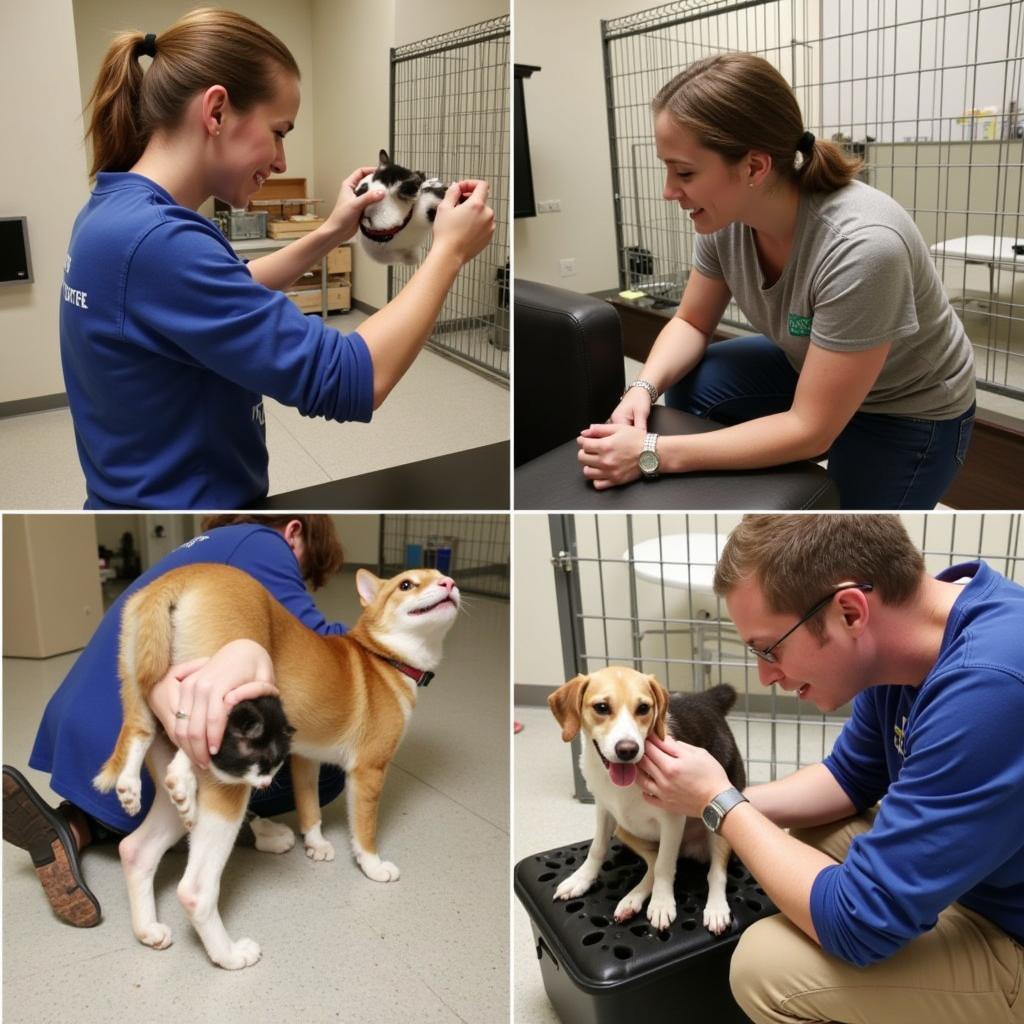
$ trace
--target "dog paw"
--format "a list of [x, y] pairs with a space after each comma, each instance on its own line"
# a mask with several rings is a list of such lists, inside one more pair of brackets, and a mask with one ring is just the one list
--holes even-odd
[[651, 899], [648, 909], [648, 918], [652, 926], [657, 930], [661, 931], [669, 928], [676, 918], [676, 904], [673, 897], [659, 897], [656, 893]]
[[295, 834], [291, 828], [284, 824], [256, 817], [252, 819], [250, 823], [255, 839], [255, 847], [258, 851], [280, 854], [289, 851], [295, 844]]
[[391, 862], [383, 861], [376, 855], [364, 854], [356, 859], [360, 867], [366, 876], [372, 880], [385, 883], [400, 880], [400, 870]]
[[254, 940], [243, 938], [232, 943], [229, 951], [225, 956], [215, 959], [215, 963], [227, 970], [238, 970], [254, 964], [261, 958], [261, 951], [259, 946]]
[[197, 784], [195, 776], [191, 771], [181, 774], [169, 770], [164, 780], [164, 785], [185, 827], [191, 831], [195, 823], [196, 799]]
[[170, 928], [166, 925], [158, 922], [154, 922], [135, 933], [141, 943], [159, 950], [165, 949], [172, 944], [172, 934]]
[[119, 777], [116, 786], [117, 795], [123, 809], [130, 815], [137, 815], [141, 809], [141, 780], [136, 778]]
[[560, 883], [555, 891], [553, 899], [560, 900], [569, 900], [584, 894], [592, 887], [596, 879], [588, 873], [578, 870]]
[[335, 856], [334, 847], [330, 842], [322, 838], [317, 838], [307, 835], [304, 840], [306, 855], [315, 861], [333, 861]]
[[720, 935], [728, 929], [731, 919], [731, 913], [727, 903], [724, 898], [720, 900], [710, 900], [705, 907], [703, 917], [704, 926], [715, 935]]
[[618, 923], [622, 923], [632, 918], [641, 910], [645, 897], [639, 894], [630, 893], [621, 899], [616, 908], [613, 915], [614, 920]]

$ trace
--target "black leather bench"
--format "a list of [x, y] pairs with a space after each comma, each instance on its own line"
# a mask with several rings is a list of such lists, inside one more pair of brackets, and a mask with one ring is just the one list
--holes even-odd
[[[808, 461], [768, 469], [684, 474], [598, 491], [580, 473], [575, 439], [585, 426], [605, 420], [618, 402], [625, 385], [621, 330], [618, 315], [611, 305], [597, 298], [521, 279], [515, 282], [515, 400], [514, 501], [516, 509], [630, 510], [647, 509], [838, 509], [838, 492], [821, 467]], [[722, 428], [720, 424], [658, 405], [652, 412], [650, 430], [665, 435], [699, 433]]]

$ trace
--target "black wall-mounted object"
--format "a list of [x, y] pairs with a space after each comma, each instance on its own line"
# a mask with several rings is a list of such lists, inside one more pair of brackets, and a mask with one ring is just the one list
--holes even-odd
[[513, 212], [515, 218], [536, 216], [536, 206], [533, 182], [523, 85], [523, 79], [528, 78], [535, 72], [541, 70], [540, 67], [516, 63], [514, 67], [514, 107], [513, 116], [514, 138], [514, 193]]
[[34, 280], [32, 271], [26, 217], [0, 217], [0, 285], [9, 284], [28, 283]]

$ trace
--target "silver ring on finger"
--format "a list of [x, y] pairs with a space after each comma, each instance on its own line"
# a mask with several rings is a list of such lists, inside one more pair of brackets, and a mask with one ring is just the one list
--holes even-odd
[[182, 720], [186, 720], [190, 718], [190, 715], [180, 710], [175, 712], [175, 719]]

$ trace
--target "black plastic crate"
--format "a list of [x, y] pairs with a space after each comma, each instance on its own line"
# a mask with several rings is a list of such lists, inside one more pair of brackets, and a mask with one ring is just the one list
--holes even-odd
[[545, 989], [563, 1024], [616, 1024], [636, 1020], [684, 1020], [689, 1024], [745, 1024], [748, 1019], [732, 998], [728, 980], [730, 958], [744, 928], [778, 910], [738, 859], [732, 856], [728, 868], [727, 897], [733, 914], [729, 929], [717, 938], [702, 925], [707, 892], [707, 865], [685, 859], [678, 860], [675, 884], [677, 919], [667, 930], [657, 932], [646, 918], [646, 906], [630, 921], [617, 925], [611, 917], [619, 900], [639, 882], [646, 865], [626, 846], [613, 840], [597, 882], [587, 894], [567, 902], [553, 900], [555, 888], [583, 863], [590, 846], [589, 841], [531, 856], [516, 864], [513, 889], [530, 916]]

